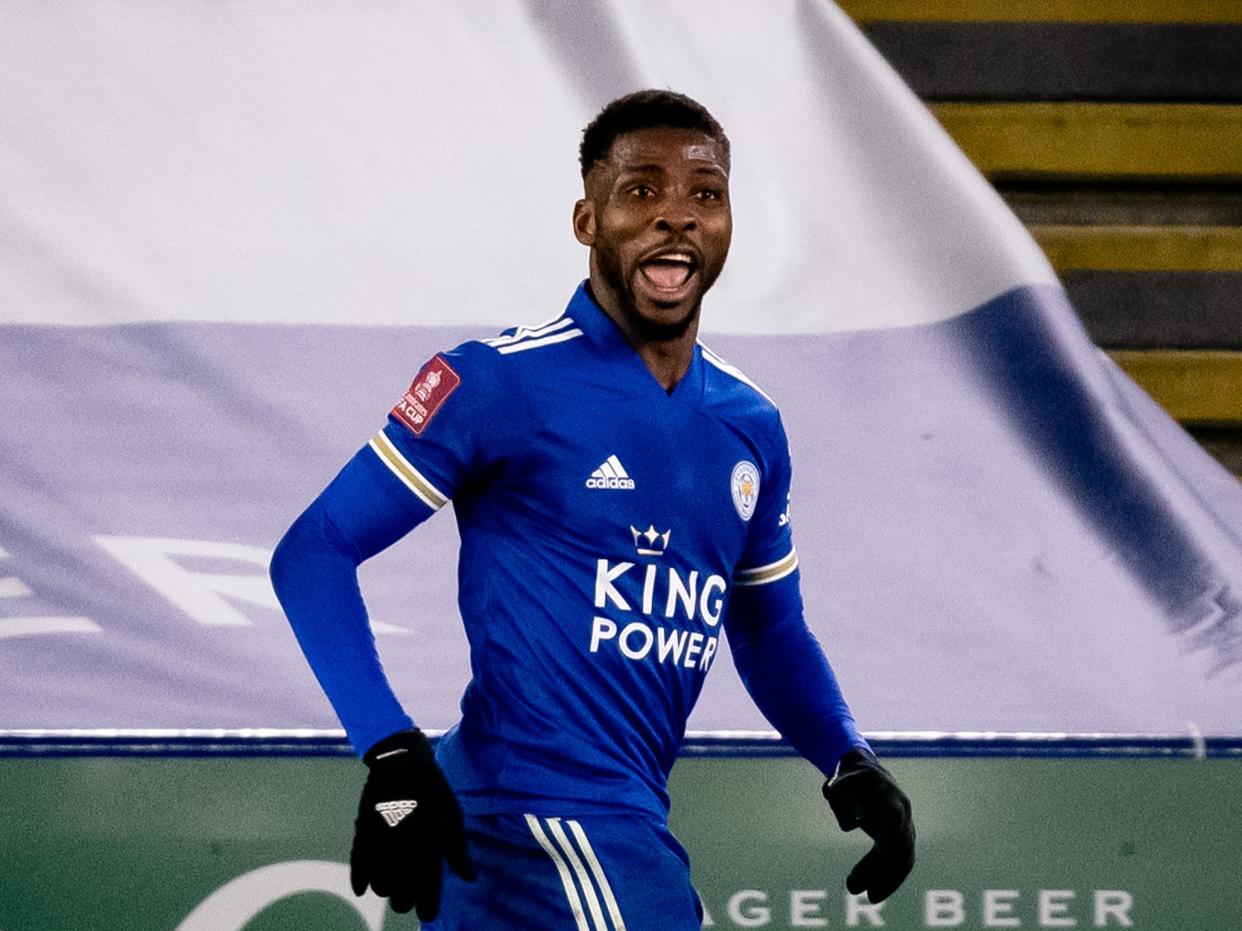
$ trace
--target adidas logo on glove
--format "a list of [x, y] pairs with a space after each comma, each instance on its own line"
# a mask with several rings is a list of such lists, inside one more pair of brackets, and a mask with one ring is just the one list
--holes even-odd
[[415, 810], [418, 804], [417, 800], [400, 800], [402, 801], [383, 802], [375, 804], [375, 810], [382, 816], [389, 827], [395, 827], [406, 817]]

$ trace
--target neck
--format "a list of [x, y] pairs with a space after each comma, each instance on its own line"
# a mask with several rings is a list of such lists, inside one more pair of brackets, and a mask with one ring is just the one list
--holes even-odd
[[[674, 341], [650, 341], [634, 346], [640, 357], [658, 383], [667, 391], [671, 392], [686, 374], [692, 361], [695, 336], [689, 329], [686, 334]], [[691, 330], [697, 330], [697, 326], [692, 325]]]
[[625, 306], [617, 295], [593, 273], [587, 285], [595, 302], [618, 327], [627, 341], [635, 350], [655, 379], [667, 391], [672, 391], [689, 370], [697, 337], [699, 318], [697, 309], [685, 329], [673, 335], [652, 334]]

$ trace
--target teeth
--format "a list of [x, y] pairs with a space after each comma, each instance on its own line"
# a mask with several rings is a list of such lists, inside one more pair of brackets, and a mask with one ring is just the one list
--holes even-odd
[[688, 254], [680, 253], [672, 253], [654, 257], [651, 261], [673, 262], [677, 262], [685, 264], [692, 264], [692, 259]]

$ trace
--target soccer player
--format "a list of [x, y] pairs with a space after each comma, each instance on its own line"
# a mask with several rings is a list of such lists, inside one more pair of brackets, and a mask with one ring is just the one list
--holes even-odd
[[[436, 931], [488, 928], [594, 931], [687, 931], [701, 927], [702, 909], [690, 881], [687, 855], [667, 827], [667, 778], [684, 735], [685, 724], [726, 631], [737, 669], [760, 710], [788, 742], [829, 777], [823, 791], [843, 829], [863, 828], [876, 842], [847, 878], [847, 889], [880, 902], [898, 887], [912, 867], [914, 839], [909, 802], [860, 735], [825, 656], [804, 621], [789, 509], [790, 460], [777, 407], [747, 377], [696, 341], [702, 299], [723, 269], [731, 239], [729, 139], [701, 104], [671, 91], [642, 91], [611, 102], [584, 131], [579, 155], [585, 192], [573, 209], [573, 234], [589, 251], [589, 273], [559, 317], [459, 346], [429, 359], [377, 432], [289, 529], [272, 558], [272, 580], [301, 646], [369, 773], [360, 802], [350, 868], [356, 893], [371, 888]], [[393, 695], [375, 650], [356, 576], [358, 564], [401, 538], [452, 499], [460, 533], [459, 602], [472, 656], [460, 721], [432, 748]]]

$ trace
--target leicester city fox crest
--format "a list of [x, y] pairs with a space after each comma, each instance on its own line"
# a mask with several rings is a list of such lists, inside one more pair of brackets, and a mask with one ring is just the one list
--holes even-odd
[[737, 463], [733, 470], [731, 478], [731, 487], [732, 497], [736, 510], [743, 521], [749, 521], [756, 507], [760, 482], [757, 467], [750, 461], [744, 460]]

